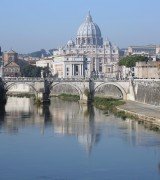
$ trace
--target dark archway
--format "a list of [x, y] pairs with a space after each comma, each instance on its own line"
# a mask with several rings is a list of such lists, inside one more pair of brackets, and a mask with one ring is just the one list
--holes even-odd
[[119, 84], [115, 83], [103, 83], [99, 85], [95, 88], [94, 93], [95, 96], [104, 97], [110, 97], [118, 99], [125, 99], [127, 98], [127, 94], [123, 88], [123, 86], [122, 88]]
[[[37, 91], [34, 86], [29, 83], [24, 82], [26, 83], [19, 82], [16, 82], [12, 83], [8, 85], [6, 84], [5, 88], [7, 92], [8, 90], [9, 92], [9, 88], [10, 89], [16, 85], [26, 85], [32, 89], [33, 90], [29, 92], [31, 93], [32, 92], [35, 94], [37, 94]], [[21, 93], [19, 90], [18, 93]], [[25, 91], [24, 92], [25, 94]], [[22, 91], [22, 93], [23, 93], [23, 92]]]
[[53, 85], [52, 84], [50, 91], [51, 89], [51, 95], [59, 95], [64, 93], [65, 94], [79, 95], [81, 97], [83, 93], [82, 92], [80, 88], [72, 84], [66, 83], [58, 83]]

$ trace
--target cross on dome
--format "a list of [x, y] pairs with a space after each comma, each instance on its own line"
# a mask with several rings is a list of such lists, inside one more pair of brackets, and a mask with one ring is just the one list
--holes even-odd
[[86, 19], [87, 22], [92, 22], [92, 17], [90, 13], [90, 11], [89, 11], [87, 16]]

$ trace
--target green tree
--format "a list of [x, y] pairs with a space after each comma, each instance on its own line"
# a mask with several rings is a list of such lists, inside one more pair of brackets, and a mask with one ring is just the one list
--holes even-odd
[[131, 56], [127, 56], [123, 58], [119, 61], [119, 65], [122, 66], [131, 67], [135, 67], [137, 61], [138, 62], [146, 61], [147, 62], [148, 61], [148, 57], [143, 56], [139, 55], [133, 55]]
[[23, 66], [21, 70], [22, 76], [27, 77], [41, 77], [41, 71], [43, 68], [30, 65], [25, 65], [27, 66]]

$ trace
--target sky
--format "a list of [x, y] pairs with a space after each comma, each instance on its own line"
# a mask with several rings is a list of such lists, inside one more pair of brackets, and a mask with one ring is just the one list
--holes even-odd
[[65, 45], [70, 38], [75, 39], [78, 28], [84, 20], [90, 10], [94, 22], [100, 27], [104, 40], [107, 38], [120, 48], [125, 48], [132, 45], [160, 44], [160, 0], [0, 0], [0, 18], [1, 16], [0, 25], [0, 45], [3, 51], [13, 49], [19, 53], [27, 53], [42, 49], [42, 48], [46, 49], [57, 48]]

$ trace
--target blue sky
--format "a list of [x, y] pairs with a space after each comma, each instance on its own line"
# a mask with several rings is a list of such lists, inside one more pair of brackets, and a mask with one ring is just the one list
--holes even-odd
[[75, 39], [78, 28], [85, 18], [85, 17], [90, 9], [93, 19], [99, 26], [102, 32], [104, 39], [108, 37], [113, 43], [117, 44], [120, 48], [129, 46], [130, 45], [155, 44], [160, 44], [160, 0], [0, 0], [0, 18], [1, 16], [0, 25], [0, 44], [3, 50], [8, 50], [12, 48], [20, 53], [25, 53], [30, 52], [44, 48], [46, 49], [55, 48], [62, 46], [71, 38]]

